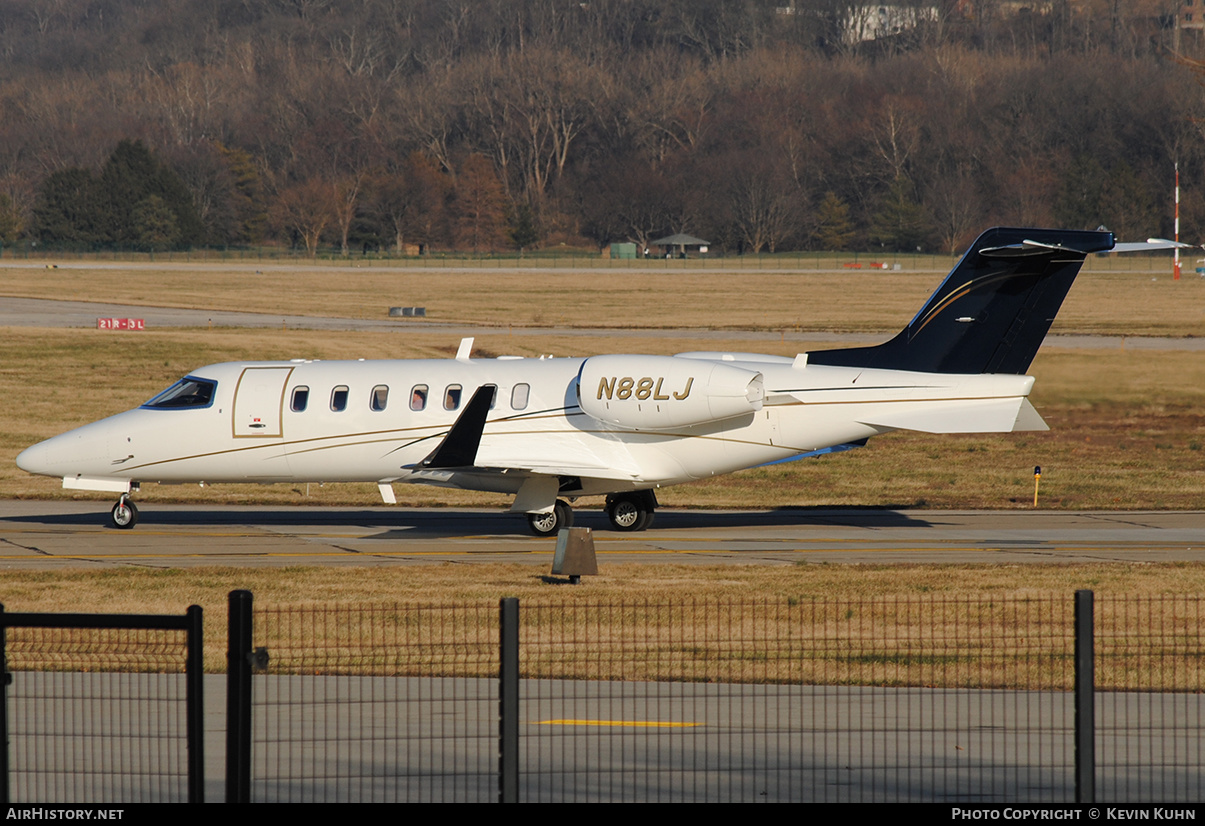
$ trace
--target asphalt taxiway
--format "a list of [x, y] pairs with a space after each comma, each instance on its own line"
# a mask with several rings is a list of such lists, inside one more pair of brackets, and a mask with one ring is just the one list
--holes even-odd
[[[443, 322], [432, 319], [381, 318], [359, 319], [160, 307], [113, 303], [4, 297], [0, 304], [0, 327], [35, 327], [54, 328], [95, 327], [98, 318], [142, 318], [148, 329], [221, 327], [295, 329], [322, 331], [365, 331], [411, 333], [438, 333], [450, 337], [483, 336], [505, 330], [510, 336], [540, 336], [551, 335], [577, 337], [605, 336], [612, 338], [656, 337], [670, 339], [706, 339], [745, 340], [751, 342], [786, 341], [837, 346], [867, 345], [882, 342], [896, 332], [888, 329], [878, 333], [838, 333], [816, 330], [726, 330], [691, 328], [644, 328], [489, 327]], [[1205, 350], [1205, 338], [1163, 337], [1133, 337], [1102, 335], [1056, 335], [1048, 335], [1042, 347], [1056, 349]]]
[[[0, 569], [49, 569], [86, 566], [191, 567], [213, 565], [268, 567], [295, 565], [395, 566], [444, 562], [510, 562], [550, 566], [556, 539], [529, 536], [524, 518], [497, 510], [465, 509], [351, 508], [143, 504], [141, 522], [131, 531], [108, 527], [108, 502], [96, 501], [0, 501]], [[599, 564], [629, 562], [693, 564], [900, 563], [1056, 563], [1205, 561], [1205, 511], [985, 511], [790, 509], [767, 511], [709, 511], [659, 510], [653, 529], [633, 534], [611, 531], [601, 510], [577, 509], [575, 525], [592, 529]]]

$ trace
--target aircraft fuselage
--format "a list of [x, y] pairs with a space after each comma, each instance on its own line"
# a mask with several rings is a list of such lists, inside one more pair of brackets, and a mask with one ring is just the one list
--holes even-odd
[[[190, 373], [188, 378], [214, 383], [206, 404], [156, 407], [151, 404], [87, 425], [29, 448], [17, 463], [32, 473], [63, 477], [67, 486], [104, 490], [127, 489], [128, 482], [417, 482], [515, 493], [529, 473], [561, 477], [560, 494], [587, 495], [679, 484], [853, 442], [893, 429], [892, 420], [931, 419], [954, 403], [967, 407], [960, 428], [975, 428], [976, 413], [1002, 406], [1011, 421], [1033, 382], [1026, 376], [963, 376], [796, 365], [789, 358], [706, 354], [701, 357], [606, 356], [614, 369], [601, 381], [582, 387], [579, 377], [590, 358], [255, 362], [210, 365]], [[419, 466], [444, 437], [473, 392], [485, 384], [497, 387], [474, 468], [431, 470]], [[716, 364], [762, 376], [765, 397], [742, 411], [692, 424], [679, 424], [672, 411], [708, 394], [707, 372]], [[667, 407], [664, 427], [655, 413], [628, 426], [599, 420], [582, 410], [578, 389], [595, 403], [620, 402]]]

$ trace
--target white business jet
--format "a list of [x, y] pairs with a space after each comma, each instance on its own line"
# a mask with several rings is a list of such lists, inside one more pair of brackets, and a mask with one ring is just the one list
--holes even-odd
[[1119, 245], [1109, 232], [998, 228], [983, 233], [903, 332], [879, 346], [802, 353], [794, 358], [746, 353], [694, 352], [673, 356], [603, 355], [586, 358], [470, 358], [472, 339], [464, 340], [455, 358], [445, 360], [315, 361], [227, 363], [201, 367], [137, 408], [54, 437], [20, 453], [16, 463], [27, 472], [62, 478], [64, 488], [120, 494], [110, 516], [117, 528], [133, 528], [139, 516], [130, 495], [143, 483], [376, 482], [385, 502], [395, 502], [392, 483], [405, 482], [513, 494], [512, 512], [525, 513], [535, 535], [550, 535], [573, 523], [572, 499], [605, 495], [607, 516], [616, 531], [645, 530], [652, 522], [657, 489], [753, 467], [862, 446], [870, 437], [899, 429], [936, 433], [980, 433], [1048, 429], [1027, 399], [1034, 378], [1024, 375], [1088, 253], [1165, 248], [1172, 242]]

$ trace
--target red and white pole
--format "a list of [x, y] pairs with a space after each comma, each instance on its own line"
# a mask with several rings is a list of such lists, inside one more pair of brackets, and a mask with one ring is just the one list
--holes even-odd
[[[1179, 243], [1179, 216], [1180, 192], [1178, 166], [1178, 161], [1175, 164], [1175, 217], [1174, 230], [1175, 234], [1174, 239], [1177, 244]], [[1181, 270], [1179, 246], [1174, 249], [1174, 280], [1180, 280]]]

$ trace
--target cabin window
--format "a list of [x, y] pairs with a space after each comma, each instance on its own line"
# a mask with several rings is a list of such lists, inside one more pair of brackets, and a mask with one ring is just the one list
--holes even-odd
[[462, 386], [458, 384], [448, 385], [445, 391], [444, 406], [445, 410], [455, 410], [459, 408], [461, 400], [462, 390]]
[[511, 401], [511, 407], [515, 410], [525, 410], [528, 404], [530, 388], [529, 384], [525, 383], [515, 384], [512, 390]]
[[305, 411], [308, 403], [309, 388], [306, 386], [299, 386], [294, 388], [291, 399], [291, 410], [294, 412], [301, 412]]
[[344, 411], [347, 407], [349, 391], [348, 386], [337, 386], [332, 392], [330, 405], [331, 411], [338, 412]]
[[424, 384], [414, 386], [411, 393], [410, 409], [414, 411], [421, 411], [425, 409], [429, 390], [428, 386]]
[[494, 409], [496, 402], [498, 394], [498, 390], [497, 385], [489, 384], [483, 386], [490, 388], [491, 392], [489, 409]]
[[373, 388], [370, 401], [370, 408], [374, 411], [382, 411], [386, 409], [389, 389], [388, 386], [380, 385]]
[[143, 404], [142, 408], [155, 409], [190, 409], [205, 408], [212, 405], [217, 383], [211, 380], [189, 377], [185, 377]]

